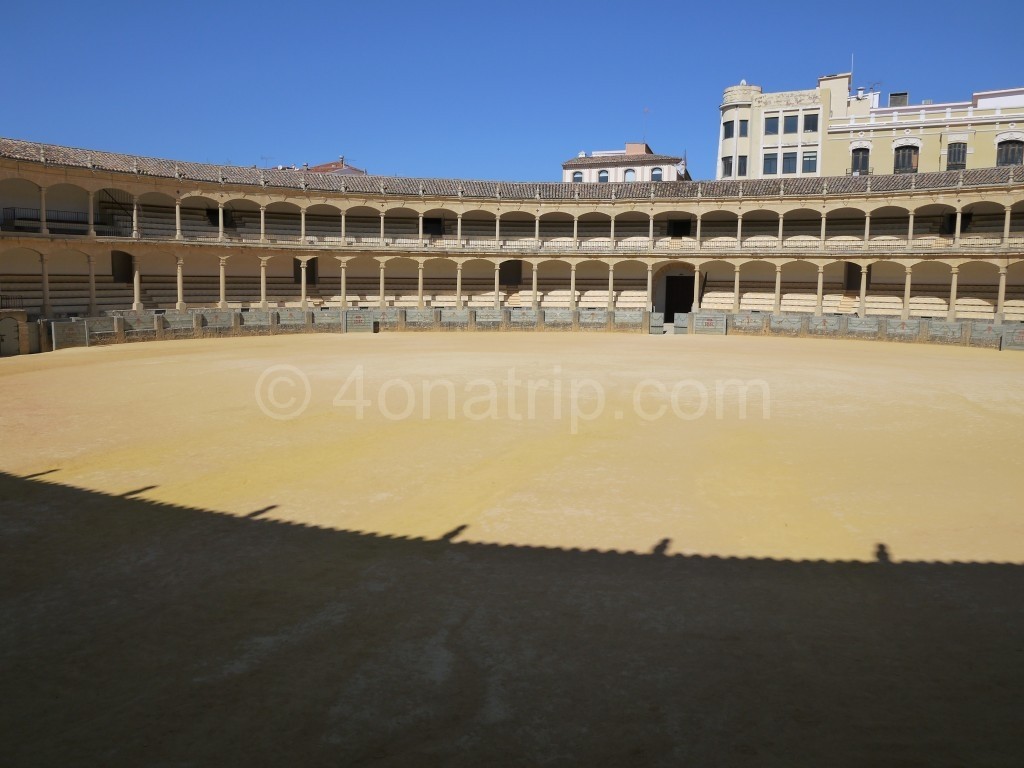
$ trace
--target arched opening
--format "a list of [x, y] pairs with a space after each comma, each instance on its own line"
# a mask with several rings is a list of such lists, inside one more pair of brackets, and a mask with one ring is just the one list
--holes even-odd
[[578, 218], [577, 229], [581, 250], [605, 250], [609, 247], [610, 225], [611, 218], [607, 214], [595, 212], [582, 213]]
[[1006, 280], [1007, 285], [1006, 292], [1006, 300], [1004, 306], [1004, 320], [1024, 322], [1024, 259], [1008, 265]]
[[919, 149], [917, 146], [907, 145], [894, 148], [894, 173], [899, 174], [918, 173]]
[[731, 263], [717, 260], [703, 264], [701, 268], [702, 277], [701, 304], [702, 309], [731, 312], [734, 305], [734, 283], [735, 269]]
[[248, 242], [259, 242], [261, 237], [260, 212], [258, 203], [249, 199], [235, 199], [224, 202], [225, 214], [225, 234], [227, 238]]
[[1024, 201], [1018, 201], [1011, 205], [1011, 216], [1009, 232], [1010, 242], [1019, 246], [1024, 244]]
[[666, 326], [671, 325], [674, 321], [676, 314], [684, 314], [692, 311], [695, 294], [695, 273], [693, 264], [683, 261], [673, 260], [656, 267], [653, 277], [653, 311], [663, 313]]
[[851, 250], [863, 247], [865, 220], [865, 211], [855, 208], [845, 207], [826, 212], [826, 250], [835, 251]]
[[741, 311], [772, 312], [774, 308], [775, 264], [761, 260], [750, 260], [741, 264], [740, 273], [741, 278], [739, 286], [740, 294], [738, 305]]
[[569, 214], [561, 212], [553, 212], [540, 215], [539, 230], [541, 242], [540, 247], [545, 250], [565, 250], [572, 247], [573, 217]]
[[271, 242], [296, 242], [300, 241], [301, 225], [301, 213], [300, 208], [297, 204], [283, 201], [276, 201], [267, 205], [264, 215], [265, 221], [266, 241]]
[[503, 247], [519, 250], [530, 250], [534, 249], [535, 218], [532, 214], [521, 211], [510, 211], [501, 215], [500, 230]]
[[[392, 306], [398, 308], [416, 308], [418, 304], [418, 262], [412, 258], [400, 257], [388, 259], [385, 264], [384, 277], [384, 299], [386, 306]], [[377, 297], [379, 301], [380, 296], [378, 287]]]
[[771, 210], [758, 209], [745, 212], [743, 216], [742, 233], [743, 246], [754, 248], [774, 248], [779, 244], [778, 235], [779, 214]]
[[495, 225], [496, 217], [493, 213], [481, 210], [472, 210], [464, 213], [462, 219], [462, 236], [467, 247], [494, 249], [496, 242], [496, 229]]
[[633, 258], [626, 258], [615, 262], [614, 279], [614, 293], [615, 309], [630, 310], [642, 310], [647, 309], [647, 266], [643, 261]]
[[538, 269], [538, 301], [541, 309], [569, 309], [571, 300], [570, 287], [570, 264], [560, 259], [550, 259], [540, 262]]
[[[200, 241], [212, 241], [217, 239], [219, 235], [218, 216], [218, 202], [210, 198], [203, 196], [189, 196], [181, 199], [181, 219], [182, 235], [184, 239]], [[119, 222], [123, 214], [123, 203], [107, 203], [107, 215], [112, 215], [115, 222]]]
[[987, 201], [969, 204], [963, 207], [961, 218], [961, 247], [965, 248], [978, 247], [990, 247], [997, 246], [1002, 242], [1005, 218], [1005, 208], [1002, 204]]
[[34, 183], [24, 179], [11, 178], [0, 180], [0, 230], [14, 232], [39, 232], [41, 227], [40, 220], [40, 187]]
[[380, 211], [367, 206], [355, 206], [346, 210], [345, 217], [346, 238], [352, 243], [356, 244], [361, 243], [374, 244], [379, 243], [380, 233]]
[[598, 183], [607, 183], [609, 180], [609, 174], [608, 170], [601, 169], [598, 173]]
[[307, 242], [314, 244], [335, 244], [340, 242], [340, 211], [336, 206], [322, 203], [308, 206], [306, 210], [306, 234]]
[[175, 200], [170, 195], [154, 192], [147, 192], [137, 197], [140, 236], [155, 239], [174, 239], [176, 235], [175, 212]]
[[734, 212], [725, 210], [719, 210], [706, 213], [702, 217], [701, 233], [702, 247], [713, 249], [734, 249], [738, 247], [736, 236], [737, 230], [738, 215]]
[[999, 267], [995, 264], [982, 261], [972, 261], [960, 265], [958, 271], [958, 285], [956, 307], [956, 316], [960, 319], [994, 319], [998, 297]]
[[785, 212], [783, 216], [783, 248], [798, 250], [821, 249], [821, 230], [822, 212], [812, 209], [803, 208]]
[[583, 175], [582, 171], [575, 171], [572, 175], [572, 183], [583, 183]]
[[576, 297], [576, 308], [581, 309], [606, 309], [609, 303], [608, 284], [608, 264], [595, 259], [586, 259], [576, 263], [576, 277], [575, 281]]
[[690, 211], [678, 210], [658, 212], [654, 217], [654, 227], [656, 243], [659, 248], [692, 248], [696, 241], [696, 215]]
[[646, 214], [638, 211], [628, 211], [614, 216], [614, 232], [615, 236], [614, 249], [621, 252], [636, 252], [648, 250], [650, 217]]
[[89, 194], [84, 188], [72, 184], [62, 183], [49, 186], [46, 191], [46, 212], [47, 228], [50, 234], [58, 235], [87, 235], [88, 228]]
[[387, 241], [398, 244], [413, 245], [419, 243], [419, 211], [407, 208], [397, 207], [385, 210], [384, 223], [384, 236]]
[[651, 182], [661, 182], [663, 179], [663, 171], [661, 167], [656, 167], [651, 170]]
[[915, 264], [912, 269], [912, 280], [911, 297], [909, 305], [909, 315], [916, 317], [944, 318], [948, 315], [951, 281], [951, 267], [947, 264], [935, 261], [923, 261]]
[[636, 182], [636, 173], [635, 169], [626, 169], [624, 173], [623, 180], [625, 182]]
[[424, 212], [424, 237], [431, 242], [441, 244], [451, 240], [451, 245], [455, 245], [455, 239], [457, 235], [457, 214], [451, 210], [438, 208]]
[[869, 247], [874, 249], [889, 250], [906, 244], [909, 231], [909, 212], [904, 208], [896, 206], [885, 206], [872, 210], [869, 237]]
[[814, 263], [803, 261], [793, 261], [782, 264], [780, 287], [780, 311], [784, 313], [803, 313], [812, 314], [816, 311], [818, 266]]
[[930, 204], [915, 208], [915, 214], [913, 235], [915, 244], [927, 246], [938, 239], [951, 239], [955, 236], [956, 224], [956, 208], [950, 205], [940, 204]]
[[131, 237], [133, 229], [133, 211], [134, 199], [132, 193], [116, 188], [103, 188], [94, 193], [94, 217], [97, 236], [104, 237]]

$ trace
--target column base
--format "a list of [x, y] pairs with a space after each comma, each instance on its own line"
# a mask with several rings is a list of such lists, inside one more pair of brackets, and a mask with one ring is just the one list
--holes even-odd
[[186, 310], [187, 306], [185, 302], [177, 302], [175, 305], [175, 309], [178, 311], [182, 311]]
[[217, 305], [219, 309], [228, 309], [228, 303], [225, 301], [221, 301], [223, 302], [218, 302], [218, 305]]
[[140, 302], [133, 302], [132, 307], [132, 311], [142, 311], [144, 308], [143, 304]]
[[269, 305], [267, 301], [263, 301], [258, 304], [259, 309], [264, 311], [268, 309]]

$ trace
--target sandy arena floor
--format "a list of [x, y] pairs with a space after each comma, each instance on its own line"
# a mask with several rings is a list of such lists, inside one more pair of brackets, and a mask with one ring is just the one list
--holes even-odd
[[72, 350], [0, 361], [0, 736], [10, 765], [438, 764], [891, 765], [1013, 765], [1024, 751], [1022, 630], [1024, 355], [961, 348], [810, 339], [564, 334], [411, 334], [289, 336], [170, 342]]

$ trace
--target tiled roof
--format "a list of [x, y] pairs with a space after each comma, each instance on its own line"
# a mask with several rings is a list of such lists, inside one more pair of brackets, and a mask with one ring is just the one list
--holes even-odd
[[[563, 200], [660, 199], [790, 197], [859, 194], [869, 192], [989, 186], [1024, 182], [1024, 166], [1003, 167], [892, 176], [816, 177], [753, 180], [604, 183], [513, 182], [371, 176], [350, 176], [296, 169], [263, 169], [185, 162], [82, 149], [0, 138], [0, 158], [66, 167], [92, 168], [96, 170], [211, 183], [402, 197], [418, 196], [521, 200]], [[643, 155], [637, 157], [679, 160], [656, 155]]]
[[577, 157], [567, 161], [562, 164], [563, 169], [570, 170], [574, 169], [618, 167], [635, 165], [639, 166], [660, 165], [674, 165], [682, 161], [683, 158], [663, 155], [642, 153], [630, 155], [612, 155], [593, 157]]

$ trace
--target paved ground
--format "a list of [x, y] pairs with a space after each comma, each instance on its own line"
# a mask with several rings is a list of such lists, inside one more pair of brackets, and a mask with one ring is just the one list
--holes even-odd
[[734, 765], [1018, 765], [1022, 749], [1024, 526], [1019, 516], [1024, 355], [967, 349], [826, 340], [480, 333], [277, 337], [174, 342], [82, 350], [0, 361], [0, 733], [5, 765], [435, 764]]

